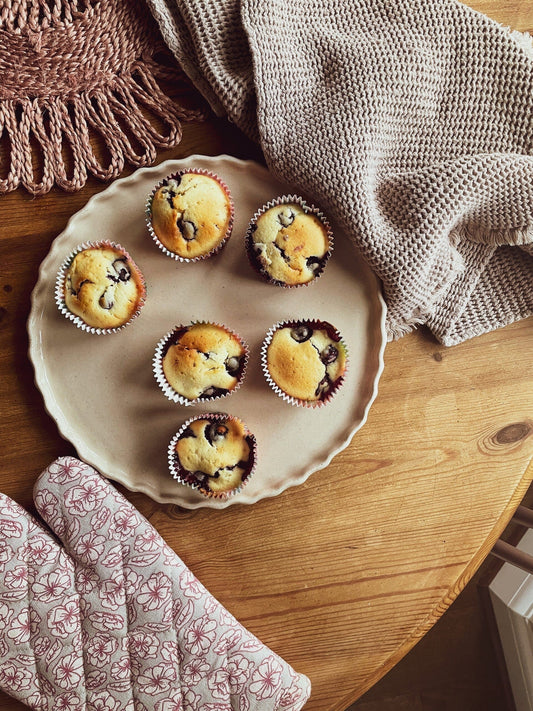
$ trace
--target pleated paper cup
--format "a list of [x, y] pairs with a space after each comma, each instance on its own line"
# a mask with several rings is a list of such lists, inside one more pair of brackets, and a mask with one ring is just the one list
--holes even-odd
[[[143, 274], [126, 249], [118, 243], [106, 240], [92, 242], [88, 241], [78, 245], [63, 261], [58, 271], [55, 287], [55, 302], [61, 314], [82, 330], [95, 335], [104, 335], [121, 331], [137, 318], [146, 300], [146, 286]], [[113, 327], [98, 327], [90, 324], [80, 316], [72, 312], [66, 304], [65, 295], [66, 282], [69, 269], [77, 255], [86, 250], [100, 248], [114, 250], [126, 259], [131, 272], [138, 279], [138, 301], [135, 310], [128, 319], [121, 324]]]
[[[173, 402], [186, 406], [208, 403], [226, 397], [239, 389], [245, 377], [249, 358], [249, 347], [239, 334], [223, 324], [207, 321], [194, 321], [188, 324], [177, 325], [160, 339], [156, 347], [153, 359], [153, 372], [156, 380], [161, 390], [167, 398]], [[169, 382], [164, 372], [163, 361], [165, 355], [171, 346], [177, 343], [176, 339], [195, 325], [202, 325], [213, 326], [223, 330], [235, 339], [241, 346], [243, 351], [235, 377], [237, 381], [232, 388], [221, 393], [216, 391], [213, 395], [205, 395], [190, 399], [175, 389]]]
[[[334, 239], [332, 229], [326, 217], [322, 211], [299, 196], [295, 195], [283, 195], [265, 204], [254, 214], [249, 223], [245, 237], [245, 249], [251, 266], [262, 279], [271, 284], [285, 288], [297, 288], [311, 285], [323, 274], [334, 247]], [[281, 205], [298, 205], [307, 214], [314, 215], [325, 229], [328, 245], [326, 253], [321, 257], [312, 277], [307, 281], [292, 283], [279, 280], [272, 277], [269, 273], [267, 268], [262, 264], [254, 242], [253, 236], [257, 228], [257, 222], [259, 218], [272, 208]]]
[[[157, 246], [166, 256], [183, 263], [191, 263], [201, 261], [209, 258], [220, 252], [227, 242], [231, 235], [234, 221], [234, 203], [229, 188], [221, 178], [216, 174], [205, 169], [188, 168], [171, 174], [160, 181], [154, 188], [147, 199], [145, 211], [147, 228], [150, 235]], [[203, 175], [214, 179], [220, 186], [226, 195], [229, 201], [230, 213], [228, 225], [225, 233], [214, 247], [202, 254], [192, 257], [187, 257], [179, 254], [170, 249], [162, 242], [160, 237], [155, 231], [152, 222], [152, 202], [157, 191], [168, 184], [170, 180], [181, 178], [185, 174]]]
[[[222, 500], [227, 500], [240, 492], [252, 477], [257, 461], [257, 442], [255, 437], [248, 429], [244, 422], [237, 417], [223, 412], [217, 413], [204, 413], [190, 418], [186, 420], [170, 441], [168, 448], [168, 463], [171, 476], [179, 483], [188, 486], [197, 491], [207, 498]], [[206, 420], [216, 426], [225, 427], [228, 422], [238, 423], [244, 430], [244, 437], [249, 448], [248, 460], [243, 474], [240, 483], [236, 486], [224, 491], [216, 491], [211, 489], [209, 485], [210, 476], [197, 468], [193, 470], [184, 468], [180, 461], [176, 447], [178, 443], [191, 424], [200, 420]], [[236, 461], [235, 465], [240, 464]]]
[[[296, 319], [281, 321], [273, 325], [268, 331], [263, 342], [261, 350], [261, 365], [266, 380], [271, 389], [288, 404], [301, 407], [314, 408], [319, 408], [330, 402], [344, 382], [348, 366], [348, 349], [340, 333], [331, 323], [322, 320], [312, 319]], [[269, 367], [268, 350], [274, 336], [279, 330], [286, 328], [294, 329], [302, 326], [312, 330], [326, 331], [336, 347], [344, 353], [344, 367], [342, 373], [335, 380], [330, 382], [328, 389], [316, 399], [304, 399], [288, 391], [275, 381]], [[297, 375], [298, 367], [295, 363], [294, 371]], [[307, 367], [302, 364], [302, 368]]]

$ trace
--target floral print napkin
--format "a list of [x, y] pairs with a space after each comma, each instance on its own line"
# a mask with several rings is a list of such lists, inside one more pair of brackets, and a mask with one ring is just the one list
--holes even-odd
[[95, 470], [73, 457], [64, 457], [51, 464], [38, 479], [33, 496], [39, 513], [57, 539], [14, 501], [0, 494], [0, 688], [34, 709], [56, 711], [261, 711], [299, 711], [310, 695], [310, 682], [254, 637], [210, 595], [146, 519]]

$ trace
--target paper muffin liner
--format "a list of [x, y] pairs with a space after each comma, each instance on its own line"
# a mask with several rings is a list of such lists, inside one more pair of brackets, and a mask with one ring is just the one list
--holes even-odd
[[[101, 335], [119, 332], [131, 323], [140, 313], [146, 299], [146, 285], [143, 273], [125, 248], [118, 243], [108, 240], [102, 240], [98, 241], [88, 241], [80, 244], [65, 258], [60, 267], [56, 277], [55, 294], [55, 302], [61, 314], [71, 321], [80, 329], [95, 335]], [[136, 272], [140, 279], [140, 287], [139, 302], [136, 310], [128, 320], [123, 325], [107, 328], [102, 328], [91, 326], [88, 324], [79, 316], [70, 311], [65, 302], [64, 289], [68, 270], [77, 254], [89, 248], [112, 248], [118, 250], [125, 257]]]
[[[295, 288], [308, 286], [314, 283], [323, 273], [333, 251], [334, 245], [333, 231], [328, 220], [322, 211], [299, 196], [295, 195], [284, 195], [268, 202], [255, 212], [248, 225], [247, 231], [245, 235], [245, 249], [250, 263], [255, 272], [266, 282], [283, 288]], [[322, 264], [320, 268], [316, 270], [314, 277], [306, 282], [294, 284], [290, 284], [271, 278], [261, 266], [258, 261], [254, 250], [253, 235], [259, 217], [271, 208], [284, 204], [298, 204], [307, 214], [311, 213], [317, 217], [326, 229], [328, 242], [328, 249], [322, 260]]]
[[[200, 320], [185, 324], [181, 324], [176, 326], [164, 335], [157, 344], [153, 359], [153, 372], [156, 380], [160, 388], [166, 397], [173, 402], [181, 405], [188, 406], [207, 403], [224, 398], [238, 390], [245, 378], [249, 357], [249, 349], [248, 345], [239, 334], [224, 324], [204, 320]], [[178, 331], [187, 329], [198, 324], [203, 324], [216, 326], [222, 328], [237, 339], [244, 349], [244, 353], [237, 382], [234, 388], [224, 393], [203, 397], [199, 397], [191, 400], [179, 394], [170, 384], [167, 380], [163, 370], [163, 359], [165, 352], [165, 348], [168, 342]]]
[[[183, 263], [191, 263], [201, 261], [209, 258], [221, 251], [231, 236], [234, 222], [234, 203], [229, 189], [225, 182], [216, 174], [206, 169], [194, 168], [189, 168], [170, 174], [157, 183], [150, 194], [147, 199], [145, 208], [146, 224], [150, 235], [155, 243], [164, 254], [169, 257]], [[153, 228], [151, 218], [152, 214], [151, 209], [153, 199], [158, 189], [167, 184], [169, 180], [174, 179], [182, 175], [190, 173], [207, 176], [217, 181], [229, 198], [230, 208], [230, 217], [225, 236], [221, 239], [219, 243], [208, 252], [204, 254], [189, 258], [181, 256], [170, 250], [160, 241]]]
[[[206, 413], [194, 416], [185, 421], [172, 438], [168, 447], [168, 464], [171, 475], [178, 482], [194, 489], [207, 498], [226, 500], [241, 492], [252, 476], [257, 462], [257, 442], [255, 437], [249, 430], [245, 423], [238, 417], [222, 412]], [[240, 422], [244, 427], [247, 440], [250, 447], [249, 469], [245, 474], [241, 483], [238, 487], [224, 492], [214, 492], [204, 487], [201, 481], [196, 477], [194, 473], [181, 467], [175, 449], [176, 444], [185, 430], [195, 421], [205, 419], [214, 422], [223, 422], [229, 420]]]
[[[333, 326], [330, 322], [318, 319], [291, 319], [278, 322], [271, 327], [267, 332], [261, 348], [261, 365], [266, 380], [271, 389], [286, 402], [292, 405], [297, 406], [311, 408], [318, 408], [323, 406], [330, 402], [333, 397], [341, 387], [345, 379], [348, 368], [348, 350], [346, 344], [337, 328]], [[344, 350], [345, 356], [345, 365], [343, 374], [333, 383], [329, 391], [319, 400], [308, 401], [290, 395], [283, 390], [272, 378], [268, 367], [267, 356], [268, 348], [275, 333], [280, 329], [288, 327], [291, 328], [303, 324], [315, 330], [325, 330], [335, 341], [341, 345]]]

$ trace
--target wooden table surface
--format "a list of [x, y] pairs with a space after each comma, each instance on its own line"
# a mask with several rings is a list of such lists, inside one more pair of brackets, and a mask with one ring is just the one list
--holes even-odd
[[[387, 345], [378, 395], [366, 424], [327, 469], [313, 474], [305, 484], [251, 506], [232, 506], [222, 511], [203, 509], [193, 511], [155, 503], [143, 495], [125, 493], [213, 594], [251, 631], [312, 680], [313, 694], [306, 708], [310, 711], [341, 711], [374, 683], [406, 653], [448, 607], [489, 552], [533, 478], [533, 322], [532, 318], [446, 350], [423, 330]], [[105, 186], [94, 181], [72, 196], [56, 191], [36, 199], [20, 191], [1, 197], [0, 258], [0, 384], [3, 406], [0, 421], [0, 489], [32, 511], [31, 490], [38, 473], [58, 455], [74, 452], [45, 411], [27, 355], [26, 321], [39, 265], [70, 216]], [[242, 158], [258, 158], [258, 150], [222, 121], [186, 126], [180, 147], [160, 154], [158, 161], [199, 153], [229, 153]], [[476, 0], [474, 7], [519, 30], [533, 30], [533, 7], [529, 1]], [[14, 711], [25, 707], [0, 692], [0, 709]]]

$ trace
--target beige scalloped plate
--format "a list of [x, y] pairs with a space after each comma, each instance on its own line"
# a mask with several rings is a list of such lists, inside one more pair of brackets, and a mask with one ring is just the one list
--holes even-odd
[[[47, 410], [55, 420], [62, 435], [75, 446], [80, 457], [109, 478], [163, 503], [174, 503], [187, 508], [207, 507], [222, 508], [235, 503], [253, 503], [304, 482], [312, 473], [327, 466], [332, 457], [347, 446], [355, 432], [364, 424], [383, 368], [385, 306], [378, 281], [360, 259], [348, 237], [336, 227], [334, 253], [323, 275], [309, 287], [287, 290], [262, 282], [249, 265], [244, 249], [244, 236], [250, 216], [264, 203], [291, 190], [260, 165], [226, 156], [210, 157], [194, 155], [180, 161], [169, 161], [119, 180], [93, 198], [69, 222], [65, 230], [55, 240], [41, 266], [28, 323], [31, 361]], [[98, 336], [81, 331], [60, 314], [54, 302], [54, 283], [61, 261], [81, 242], [104, 238], [122, 243], [144, 273], [147, 284], [147, 301], [139, 317], [120, 333]], [[229, 185], [235, 204], [235, 222], [232, 237], [220, 254], [202, 262], [184, 265], [165, 256], [148, 235], [144, 214], [146, 199], [155, 183], [174, 171], [193, 166], [214, 171]], [[239, 333], [250, 345], [250, 360], [246, 380], [239, 391], [207, 406], [184, 407], [168, 401], [157, 386], [150, 363], [158, 340], [175, 325], [195, 320], [221, 321]], [[265, 333], [274, 322], [290, 318], [312, 318], [330, 321], [341, 331], [349, 349], [349, 369], [345, 384], [328, 405], [318, 409], [291, 407], [269, 389], [261, 372], [260, 347]], [[259, 461], [255, 474], [241, 493], [226, 502], [211, 501], [169, 477], [166, 456], [168, 443], [185, 419], [203, 411], [226, 411], [243, 419], [258, 438]]]

